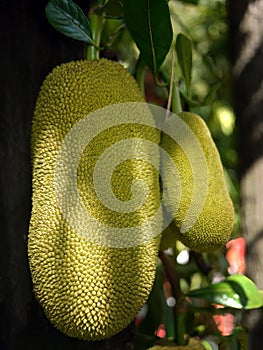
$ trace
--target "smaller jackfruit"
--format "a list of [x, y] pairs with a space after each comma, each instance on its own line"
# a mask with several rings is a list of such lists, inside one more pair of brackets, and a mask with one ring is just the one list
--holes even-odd
[[[227, 190], [223, 169], [218, 151], [211, 136], [209, 129], [201, 117], [195, 114], [187, 112], [181, 112], [178, 117], [184, 121], [191, 130], [200, 145], [205, 160], [205, 164], [207, 172], [207, 193], [200, 193], [200, 197], [205, 196], [204, 202], [197, 200], [193, 201], [194, 185], [194, 181], [193, 166], [182, 148], [170, 137], [166, 134], [163, 135], [161, 145], [169, 154], [178, 170], [181, 183], [181, 191], [179, 207], [176, 212], [175, 203], [175, 199], [178, 195], [178, 185], [173, 178], [169, 165], [163, 164], [163, 177], [165, 181], [169, 186], [168, 194], [168, 198], [165, 204], [165, 209], [174, 216], [171, 223], [164, 232], [161, 244], [161, 250], [174, 246], [176, 239], [180, 240], [183, 244], [195, 251], [200, 252], [211, 251], [221, 248], [228, 240], [234, 224], [234, 210], [233, 205]], [[185, 220], [189, 218], [188, 210], [190, 205], [196, 206], [196, 212], [200, 211], [197, 217], [189, 217], [194, 223], [187, 232], [182, 232], [182, 226]], [[203, 170], [199, 164], [195, 164], [196, 169], [199, 173]], [[197, 207], [202, 205], [201, 210]]]

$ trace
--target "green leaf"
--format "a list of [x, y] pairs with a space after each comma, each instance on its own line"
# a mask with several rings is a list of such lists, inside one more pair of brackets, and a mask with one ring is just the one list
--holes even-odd
[[178, 61], [179, 64], [184, 78], [186, 87], [187, 95], [190, 96], [191, 77], [192, 73], [192, 45], [190, 40], [184, 35], [180, 33], [177, 37], [176, 42], [176, 50]]
[[56, 30], [65, 35], [74, 39], [79, 40], [85, 42], [90, 45], [95, 45], [92, 37], [92, 33], [89, 21], [80, 8], [71, 0], [50, 0], [46, 7], [46, 15], [50, 23]]
[[217, 343], [216, 343], [211, 339], [206, 338], [208, 339], [203, 339], [201, 342], [201, 343], [203, 346], [205, 350], [218, 350], [218, 348], [219, 348]]
[[151, 70], [157, 81], [157, 76], [160, 68], [171, 46], [173, 35], [169, 9], [168, 5], [166, 0], [124, 0], [123, 7], [124, 18], [126, 25], [132, 36], [132, 37], [141, 53], [142, 58]]
[[187, 296], [191, 298], [200, 298], [210, 302], [211, 303], [223, 305], [227, 307], [239, 309], [251, 309], [258, 308], [262, 306], [262, 299], [260, 294], [257, 288], [253, 282], [246, 276], [237, 274], [227, 277], [224, 281], [199, 289], [190, 291]]

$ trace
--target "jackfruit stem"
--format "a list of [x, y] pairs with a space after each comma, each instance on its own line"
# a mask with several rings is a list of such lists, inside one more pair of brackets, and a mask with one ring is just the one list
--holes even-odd
[[172, 111], [176, 114], [178, 114], [183, 111], [182, 110], [180, 95], [178, 84], [178, 82], [174, 82], [173, 84], [172, 99], [171, 107]]
[[185, 310], [181, 311], [181, 310], [178, 311], [179, 308], [177, 304], [176, 309], [176, 323], [175, 321], [176, 327], [176, 343], [180, 346], [186, 345], [186, 341], [185, 337], [186, 333], [186, 323], [185, 325], [186, 319]]
[[178, 83], [176, 79], [174, 70], [175, 60], [175, 50], [172, 50], [171, 70], [171, 73], [169, 78], [167, 79], [170, 79], [169, 86], [169, 92], [167, 104], [167, 108], [166, 119], [169, 115], [171, 110], [176, 114], [182, 112], [181, 102], [180, 97], [180, 95], [178, 87]]
[[144, 97], [145, 97], [145, 67], [146, 67], [145, 63], [142, 58], [140, 53], [137, 61], [135, 69], [135, 77], [137, 82]]
[[100, 49], [102, 31], [103, 31], [105, 21], [104, 17], [99, 15], [94, 12], [89, 15], [90, 24], [91, 24], [93, 38], [95, 45], [88, 46], [87, 51], [87, 55], [86, 55], [88, 60], [95, 60], [100, 58], [100, 53], [101, 47]]
[[172, 292], [173, 297], [177, 300], [182, 297], [183, 297], [183, 294], [180, 287], [179, 280], [178, 276], [173, 266], [164, 252], [160, 251], [159, 252], [159, 257], [161, 261], [165, 271], [166, 276], [171, 286]]
[[166, 120], [168, 116], [171, 108], [172, 97], [174, 86], [174, 69], [175, 57], [174, 50], [172, 50], [172, 55], [171, 70], [171, 74], [169, 88], [169, 94], [168, 98], [167, 105]]

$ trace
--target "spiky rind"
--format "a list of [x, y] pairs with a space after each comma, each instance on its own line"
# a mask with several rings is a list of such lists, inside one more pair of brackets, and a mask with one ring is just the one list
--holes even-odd
[[[193, 226], [187, 231], [182, 233], [181, 228], [183, 223], [186, 218], [189, 207], [193, 202], [194, 178], [193, 166], [184, 150], [165, 133], [162, 138], [162, 147], [168, 151], [179, 173], [182, 190], [180, 204], [175, 216], [167, 231], [164, 235], [161, 245], [163, 250], [170, 246], [174, 246], [176, 239], [180, 240], [183, 244], [195, 251], [200, 252], [206, 252], [215, 250], [221, 248], [228, 240], [232, 231], [234, 222], [234, 208], [227, 189], [222, 165], [218, 151], [207, 126], [202, 118], [195, 114], [188, 112], [183, 112], [178, 115], [187, 125], [192, 131], [201, 146], [203, 154], [205, 158], [207, 174], [207, 191], [202, 209], [198, 217], [193, 217]], [[166, 210], [174, 211], [175, 196], [178, 196], [178, 186], [172, 177], [169, 165], [163, 166], [164, 177], [169, 186], [168, 200], [165, 204]], [[197, 206], [203, 203], [197, 200], [194, 204]], [[204, 169], [194, 169], [200, 172]], [[204, 197], [204, 192], [199, 194]]]
[[[45, 79], [38, 97], [34, 113], [32, 132], [33, 194], [28, 244], [29, 260], [35, 294], [51, 322], [60, 330], [69, 336], [87, 340], [101, 340], [112, 336], [128, 325], [145, 302], [150, 292], [154, 278], [160, 238], [157, 237], [139, 246], [123, 248], [114, 248], [100, 245], [91, 241], [74, 230], [65, 219], [58, 205], [54, 186], [56, 158], [65, 137], [73, 125], [92, 112], [106, 106], [124, 102], [144, 102], [135, 81], [127, 71], [116, 62], [102, 59], [95, 61], [75, 61], [56, 67]], [[78, 166], [78, 190], [84, 204], [104, 223], [118, 227], [122, 224], [127, 227], [144, 222], [156, 209], [159, 199], [159, 183], [158, 172], [153, 172], [149, 166], [134, 165], [134, 159], [124, 164], [113, 177], [116, 181], [113, 189], [116, 195], [122, 196], [121, 200], [128, 200], [131, 193], [118, 193], [120, 188], [125, 188], [124, 175], [133, 174], [126, 184], [126, 188], [137, 175], [148, 183], [150, 191], [154, 192], [149, 198], [148, 203], [137, 216], [127, 215], [126, 219], [117, 215], [110, 215], [107, 209], [99, 204], [92, 187], [91, 169], [100, 153], [112, 142], [127, 137], [144, 137], [158, 144], [160, 135], [153, 127], [149, 133], [149, 128], [139, 130], [134, 126], [112, 131], [97, 137], [97, 141], [88, 145], [83, 153]], [[79, 139], [73, 141], [73, 147], [79, 143]], [[68, 208], [74, 216], [74, 208]]]

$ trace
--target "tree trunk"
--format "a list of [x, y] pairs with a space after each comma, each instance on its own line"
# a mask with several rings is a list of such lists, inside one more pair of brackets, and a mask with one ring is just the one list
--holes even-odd
[[[243, 230], [243, 234], [247, 243], [247, 274], [256, 284], [259, 289], [263, 289], [263, 33], [263, 0], [251, 1], [237, 0], [229, 1], [229, 13], [231, 32], [231, 43], [233, 58], [233, 77], [235, 101], [235, 108], [237, 117], [240, 140], [240, 147], [239, 151], [240, 157], [241, 213], [241, 218]], [[246, 319], [246, 324], [250, 330], [250, 337], [251, 349], [258, 349], [262, 347], [263, 334], [262, 313], [258, 311], [252, 311]]]
[[[109, 340], [101, 342], [86, 342], [67, 337], [55, 329], [45, 317], [40, 306], [34, 299], [27, 257], [27, 234], [31, 208], [31, 179], [30, 144], [31, 120], [35, 102], [39, 89], [44, 78], [57, 64], [79, 58], [84, 57], [84, 46], [56, 32], [49, 24], [45, 16], [45, 6], [48, 1], [38, 0], [11, 1], [0, 0], [0, 50], [1, 54], [0, 75], [1, 79], [0, 92], [0, 143], [0, 166], [1, 170], [0, 181], [0, 220], [1, 224], [0, 261], [0, 350], [14, 350], [91, 349], [131, 349], [132, 329], [131, 327]], [[87, 1], [83, 1], [83, 5], [87, 7]]]

